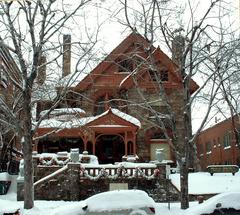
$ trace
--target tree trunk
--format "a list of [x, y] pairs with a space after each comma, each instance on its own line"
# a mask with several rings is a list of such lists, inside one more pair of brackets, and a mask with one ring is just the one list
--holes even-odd
[[32, 132], [31, 134], [32, 127], [31, 118], [32, 120], [31, 113], [31, 92], [29, 89], [25, 89], [24, 93], [23, 94], [23, 124], [22, 139], [21, 141], [23, 150], [24, 162], [24, 208], [26, 209], [30, 209], [34, 206], [33, 187], [33, 180], [32, 149]]
[[180, 190], [181, 194], [180, 192], [181, 205], [181, 209], [187, 209], [189, 207], [189, 203], [188, 186], [188, 166], [187, 168], [186, 162], [183, 162], [182, 166], [181, 164], [180, 173], [180, 184], [181, 188]]

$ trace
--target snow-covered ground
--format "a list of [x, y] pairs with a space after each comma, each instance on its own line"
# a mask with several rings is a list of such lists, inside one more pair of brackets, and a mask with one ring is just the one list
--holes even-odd
[[[189, 194], [197, 195], [200, 194], [214, 194], [226, 192], [240, 192], [240, 172], [237, 172], [234, 177], [231, 173], [215, 173], [212, 177], [209, 173], [205, 172], [196, 172], [198, 173], [193, 173], [189, 174]], [[180, 183], [179, 174], [172, 174], [171, 173], [170, 178], [175, 187], [179, 190], [180, 190]]]
[[[200, 194], [219, 193], [223, 193], [206, 201], [202, 204], [198, 204], [197, 202], [190, 202], [190, 208], [186, 210], [180, 210], [180, 203], [170, 203], [170, 211], [167, 203], [156, 203], [156, 214], [163, 215], [197, 215], [203, 213], [210, 212], [214, 210], [217, 203], [221, 203], [223, 207], [233, 207], [236, 209], [240, 209], [240, 171], [234, 177], [230, 174], [224, 173], [215, 174], [212, 176], [208, 173], [202, 172], [197, 173], [189, 173], [189, 188], [190, 194]], [[35, 207], [32, 209], [23, 211], [23, 202], [16, 202], [16, 177], [10, 176], [4, 173], [0, 173], [0, 180], [9, 180], [13, 181], [13, 182], [7, 195], [0, 195], [0, 215], [8, 210], [10, 212], [16, 209], [20, 209], [21, 214], [28, 215], [40, 215], [48, 213], [50, 215], [54, 212], [57, 208], [66, 206], [70, 207], [77, 202], [53, 201], [35, 201]], [[170, 177], [174, 185], [179, 188], [179, 174], [171, 174]], [[119, 204], [122, 204], [122, 200]]]

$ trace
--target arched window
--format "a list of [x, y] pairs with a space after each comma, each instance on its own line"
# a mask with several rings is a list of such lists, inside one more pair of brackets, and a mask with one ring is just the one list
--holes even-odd
[[151, 139], [166, 139], [166, 137], [163, 131], [158, 131], [154, 132], [151, 136]]
[[[165, 134], [163, 130], [159, 128], [155, 127], [153, 127], [147, 131], [146, 136], [148, 140], [165, 140], [167, 139]], [[168, 131], [167, 130], [168, 134], [169, 135], [170, 135]]]
[[95, 112], [94, 110], [95, 115], [98, 115], [102, 113], [108, 109], [108, 107], [114, 108], [118, 108], [118, 103], [114, 97], [112, 96], [108, 96], [108, 94], [104, 94], [106, 95], [101, 96], [96, 100], [95, 105]]
[[117, 101], [114, 99], [115, 98], [111, 96], [111, 98], [110, 96], [108, 102], [109, 100], [109, 106], [112, 108], [118, 108], [118, 106]]
[[95, 103], [95, 115], [98, 115], [104, 112], [105, 110], [105, 96], [102, 96], [98, 98]]

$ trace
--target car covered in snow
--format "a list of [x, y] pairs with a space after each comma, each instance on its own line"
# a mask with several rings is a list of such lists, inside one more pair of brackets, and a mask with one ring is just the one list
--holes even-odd
[[228, 215], [239, 215], [240, 213], [240, 192], [228, 192], [220, 194], [219, 194], [211, 198], [210, 198], [202, 203], [192, 207], [186, 210], [186, 215], [223, 215], [221, 214]]
[[82, 214], [89, 215], [146, 215], [151, 215], [155, 214], [155, 203], [153, 199], [149, 197], [147, 193], [143, 191], [137, 190], [119, 190], [115, 191], [110, 191], [97, 194], [83, 201], [78, 202], [62, 207], [55, 209], [52, 215], [78, 215]]

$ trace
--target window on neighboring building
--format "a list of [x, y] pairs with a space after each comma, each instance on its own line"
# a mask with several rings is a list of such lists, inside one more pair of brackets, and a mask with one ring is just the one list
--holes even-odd
[[221, 146], [221, 142], [220, 137], [217, 138], [218, 146], [219, 148]]
[[227, 160], [223, 163], [226, 165], [231, 165], [233, 163], [229, 160]]
[[216, 148], [217, 146], [216, 140], [214, 138], [213, 143], [213, 147]]
[[223, 144], [224, 148], [232, 146], [231, 145], [231, 137], [229, 131], [228, 133], [224, 135], [223, 140]]
[[120, 60], [118, 63], [118, 71], [121, 72], [132, 72], [133, 70], [133, 64], [132, 60], [128, 59], [122, 59], [124, 60]]
[[202, 144], [198, 144], [198, 147], [199, 155], [203, 155], [204, 151], [203, 150], [203, 145]]
[[211, 142], [210, 141], [206, 143], [206, 151], [207, 153], [211, 152], [212, 148]]

